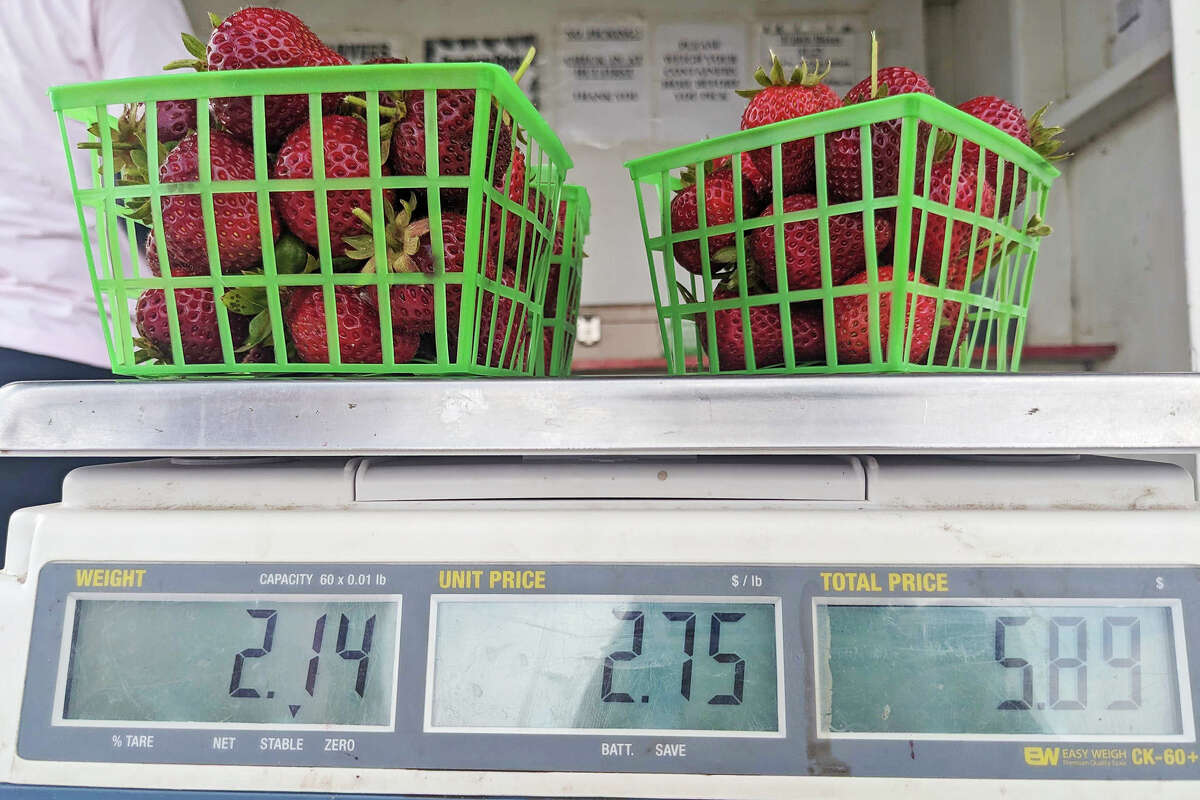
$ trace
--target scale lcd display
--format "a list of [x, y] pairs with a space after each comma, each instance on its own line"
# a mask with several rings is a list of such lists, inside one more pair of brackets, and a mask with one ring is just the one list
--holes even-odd
[[217, 727], [228, 725], [388, 726], [392, 724], [398, 643], [399, 599], [253, 597], [235, 598], [208, 595], [201, 599], [172, 599], [161, 596], [121, 599], [76, 597], [66, 630], [66, 667], [59, 680], [57, 724], [87, 724], [102, 721]]
[[648, 598], [581, 596], [520, 599], [498, 596], [490, 598], [434, 598], [426, 721], [427, 729], [484, 732], [583, 732], [601, 730], [658, 731], [782, 736], [778, 601], [712, 598]]
[[817, 699], [822, 730], [828, 736], [940, 736], [1113, 738], [1191, 735], [1190, 701], [1183, 703], [1180, 690], [1190, 685], [1177, 645], [1182, 644], [1178, 603], [1128, 603], [1116, 600], [1063, 604], [1032, 600], [964, 601], [949, 604], [856, 604], [819, 600], [815, 606]]

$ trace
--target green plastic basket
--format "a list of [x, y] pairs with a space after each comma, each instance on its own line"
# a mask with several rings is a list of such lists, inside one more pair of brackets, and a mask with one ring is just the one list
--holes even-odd
[[[322, 373], [338, 374], [533, 375], [540, 355], [541, 306], [563, 177], [572, 162], [556, 135], [503, 68], [482, 64], [380, 65], [210, 72], [156, 76], [51, 88], [49, 97], [59, 117], [85, 250], [114, 373], [137, 376]], [[222, 302], [214, 303], [221, 353], [215, 363], [189, 363], [182, 352], [176, 291], [187, 288], [211, 289], [217, 298], [235, 286], [264, 288], [272, 343], [289, 342], [282, 312], [290, 294], [305, 286], [322, 286], [328, 361], [303, 362], [289, 346], [269, 348], [266, 361], [247, 363], [233, 334], [246, 328]], [[353, 93], [364, 99], [370, 174], [362, 177], [326, 176], [323, 158], [314, 158], [312, 179], [273, 179], [263, 116], [268, 95], [306, 95], [313, 153], [322, 152], [322, 98]], [[209, 113], [197, 115], [199, 181], [161, 183], [156, 101], [194, 99], [205, 110], [211, 98], [249, 97], [253, 131], [253, 179], [221, 181], [212, 178]], [[429, 219], [433, 272], [354, 271], [330, 252], [328, 192], [353, 189], [369, 190], [376, 262], [385, 264], [383, 192], [391, 190], [397, 199], [423, 195], [417, 215]], [[423, 91], [426, 174], [391, 174], [382, 167], [380, 92]], [[222, 274], [212, 199], [230, 191], [255, 194], [262, 256], [261, 269]], [[283, 191], [314, 193], [318, 239], [309, 272], [279, 271], [272, 241], [271, 202]], [[208, 263], [207, 275], [170, 276], [159, 198], [187, 194], [199, 197]], [[343, 361], [333, 287], [371, 287], [380, 330], [378, 364]], [[403, 284], [433, 286], [436, 321], [413, 361], [396, 363], [388, 286]], [[440, 174], [436, 90], [472, 91], [475, 112], [468, 163], [461, 174]], [[147, 183], [129, 186], [114, 178], [113, 120], [109, 108], [145, 102]], [[134, 346], [133, 305], [143, 291], [164, 290], [171, 348], [167, 363], [139, 362]], [[134, 222], [121, 212], [148, 197], [162, 278], [140, 273]], [[445, 270], [443, 215], [448, 212], [448, 189], [467, 222], [463, 271]], [[501, 171], [496, 169], [498, 146], [511, 129], [513, 151], [523, 149], [527, 166], [521, 204], [507, 197], [515, 158]], [[499, 225], [501, 243], [512, 225], [520, 231], [517, 257], [495, 252], [496, 270], [485, 270], [492, 225]], [[94, 142], [91, 176], [76, 174], [73, 156], [80, 141]], [[461, 299], [459, 319], [447, 318], [448, 289]], [[71, 121], [107, 120], [94, 137]]]
[[[1001, 372], [1019, 369], [1038, 250], [1050, 185], [1059, 173], [1047, 160], [1014, 138], [928, 95], [904, 94], [747, 130], [636, 159], [626, 164], [634, 181], [667, 365], [671, 374], [708, 373], [766, 374], [958, 371]], [[832, 196], [826, 160], [833, 138], [856, 129], [860, 142], [872, 141], [872, 124], [877, 135], [888, 125], [900, 127], [896, 192], [876, 196], [872, 147], [860, 147], [859, 199], [840, 201]], [[698, 203], [695, 229], [672, 231], [671, 194], [684, 186], [673, 172], [691, 167], [696, 173], [697, 197], [703, 197], [714, 164], [732, 169], [732, 221], [708, 226], [706, 203]], [[783, 214], [782, 145], [810, 139], [815, 165], [814, 196]], [[790, 252], [785, 253], [786, 233], [805, 221], [816, 221], [820, 278], [808, 286], [789, 286]], [[864, 264], [855, 283], [834, 280], [846, 270], [831, 259], [831, 219], [842, 229], [850, 219], [860, 232]], [[744, 193], [755, 189], [750, 152], [769, 147], [771, 172], [761, 214], [746, 213]], [[970, 181], [974, 167], [974, 190], [966, 201], [931, 196], [930, 185], [949, 168], [948, 188]], [[699, 275], [676, 263], [675, 244], [698, 241]], [[773, 290], [763, 288], [764, 269], [747, 254], [753, 240], [773, 263]], [[1008, 186], [1007, 197], [985, 181], [990, 153], [995, 155], [996, 187]], [[892, 245], [878, 249], [875, 230], [892, 222]], [[964, 276], [982, 268], [977, 278], [951, 283], [948, 276], [966, 263]], [[978, 146], [977, 161], [963, 159], [967, 141]], [[780, 334], [758, 336], [758, 355], [752, 323]], [[992, 213], [985, 213], [987, 192], [994, 197]], [[879, 274], [884, 266], [893, 266], [890, 280]], [[950, 252], [961, 233], [963, 251]], [[717, 298], [719, 280], [732, 278]]]
[[544, 304], [544, 324], [542, 374], [557, 377], [570, 376], [582, 282], [582, 267], [585, 240], [590, 228], [590, 197], [583, 186], [568, 184], [563, 187], [564, 212], [560, 220], [562, 239], [561, 246], [556, 242], [550, 261], [546, 300]]

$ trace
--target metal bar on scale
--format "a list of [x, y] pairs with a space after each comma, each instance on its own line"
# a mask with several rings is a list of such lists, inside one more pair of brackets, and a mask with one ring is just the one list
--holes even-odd
[[1200, 374], [1136, 375], [950, 375], [738, 378], [615, 378], [456, 380], [248, 380], [45, 382], [11, 384], [0, 390], [0, 455], [101, 456], [403, 455], [814, 454], [1186, 453], [1200, 451]]

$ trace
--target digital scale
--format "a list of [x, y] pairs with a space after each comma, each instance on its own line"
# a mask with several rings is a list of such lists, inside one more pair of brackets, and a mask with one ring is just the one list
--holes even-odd
[[20, 511], [11, 521], [0, 602], [0, 792], [23, 797], [166, 797], [178, 790], [210, 790], [212, 798], [360, 794], [424, 797], [678, 798], [1089, 797], [1109, 788], [1139, 797], [1194, 798], [1200, 790], [1200, 514], [1193, 477], [1176, 463], [1127, 457], [1200, 452], [1200, 375], [406, 381], [232, 381], [15, 384], [0, 390], [0, 450], [9, 455], [56, 454], [159, 458], [83, 468], [66, 479], [63, 503]]

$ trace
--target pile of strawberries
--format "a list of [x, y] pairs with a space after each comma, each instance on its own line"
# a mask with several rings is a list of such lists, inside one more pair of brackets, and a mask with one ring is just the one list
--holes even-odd
[[[377, 263], [371, 223], [374, 209], [369, 188], [328, 190], [323, 211], [312, 191], [272, 192], [268, 213], [276, 272], [292, 274], [319, 271], [322, 223], [328, 228], [329, 257], [336, 272], [434, 272], [463, 273], [466, 268], [468, 190], [450, 187], [440, 191], [440, 240], [424, 193], [382, 192], [386, 262]], [[274, 341], [270, 301], [264, 287], [240, 286], [216, 298], [210, 288], [174, 288], [183, 362], [190, 364], [223, 363], [216, 300], [225, 304], [236, 357], [241, 362], [276, 362], [275, 348], [286, 347], [288, 362], [329, 363], [325, 290], [318, 285], [282, 288], [278, 305], [287, 342]], [[462, 286], [445, 283], [445, 317], [436, 315], [436, 286], [428, 282], [395, 284], [383, 300], [375, 286], [335, 286], [333, 302], [342, 363], [381, 364], [389, 346], [396, 364], [435, 358], [433, 334], [439, 325], [447, 330], [451, 359], [455, 359]], [[527, 294], [535, 256], [545, 249], [529, 223], [493, 202], [483, 212], [488, 234], [480, 244], [478, 273], [513, 291], [481, 294], [477, 363], [512, 369], [523, 365], [533, 330], [518, 296]], [[220, 191], [219, 182], [256, 178], [251, 98], [227, 97], [210, 101], [209, 165], [214, 183], [215, 260], [224, 275], [263, 273], [263, 239], [256, 193]], [[348, 61], [324, 44], [297, 16], [278, 9], [250, 6], [222, 20], [212, 16], [213, 29], [207, 45], [185, 33], [182, 39], [192, 57], [166, 66], [213, 70], [347, 65]], [[166, 255], [171, 276], [210, 276], [210, 248], [199, 194], [180, 194], [161, 198], [163, 242], [147, 241], [147, 260], [152, 274], [160, 275], [160, 250]], [[270, 179], [312, 179], [314, 162], [307, 95], [267, 95], [263, 115]], [[380, 92], [380, 143], [383, 175], [426, 175], [424, 91]], [[323, 160], [326, 178], [368, 178], [369, 127], [362, 95], [327, 94], [322, 97]], [[526, 177], [525, 156], [510, 118], [492, 103], [486, 169], [498, 191], [553, 227], [545, 198]], [[201, 167], [195, 100], [156, 103], [160, 183], [198, 181]], [[476, 102], [474, 89], [437, 91], [438, 170], [443, 177], [469, 174]], [[163, 289], [149, 289], [136, 302], [138, 360], [173, 361], [166, 296]], [[128, 107], [113, 132], [115, 159], [123, 183], [146, 183], [145, 108]], [[152, 226], [151, 200], [125, 208], [127, 215]], [[389, 308], [393, 340], [382, 340], [381, 311]], [[407, 63], [407, 59], [378, 59], [371, 63]]]
[[[893, 281], [895, 208], [840, 214], [828, 217], [829, 276], [822, 278], [820, 223], [817, 217], [783, 224], [782, 265], [776, 259], [775, 225], [749, 228], [744, 234], [748, 286], [736, 285], [736, 232], [674, 242], [673, 257], [684, 270], [702, 276], [705, 246], [711, 275], [718, 282], [711, 295], [714, 302], [749, 296], [749, 324], [755, 369], [785, 363], [785, 338], [790, 334], [796, 363], [827, 361], [821, 302], [791, 304], [791, 332], [786, 335], [777, 301], [755, 301], [754, 294], [867, 283], [868, 247], [875, 253], [880, 283]], [[988, 217], [1005, 216], [1025, 199], [1026, 175], [1008, 163], [1000, 186], [996, 153], [985, 154], [983, 187], [978, 191], [979, 145], [963, 139], [957, 179], [953, 170], [955, 139], [943, 131], [938, 137], [928, 187], [923, 185], [930, 126], [918, 125], [916, 186], [900, 187], [901, 119], [871, 125], [872, 193], [875, 198], [897, 195], [904, 187], [931, 200]], [[827, 75], [802, 63], [788, 78], [775, 54], [769, 73], [760, 67], [755, 76], [760, 88], [740, 93], [750, 99], [740, 121], [743, 130], [904, 93], [936, 94], [926, 77], [902, 65], [875, 70], [841, 98], [821, 80]], [[914, 282], [941, 285], [945, 247], [949, 239], [946, 287], [966, 291], [1004, 248], [983, 227], [973, 236], [973, 225], [928, 212], [922, 248], [917, 252], [922, 211], [913, 210], [911, 259]], [[941, 326], [936, 325], [937, 299], [916, 292], [903, 302], [912, 362], [924, 362], [932, 347], [936, 363], [947, 364], [970, 334], [970, 324], [960, 302], [943, 302]], [[1055, 158], [1060, 130], [1041, 125], [1042, 110], [1027, 119], [1016, 106], [998, 97], [982, 95], [962, 104], [959, 109], [1009, 134], [1047, 158]], [[864, 196], [861, 131], [856, 127], [826, 134], [824, 145], [826, 187], [829, 204], [861, 200]], [[783, 142], [779, 167], [783, 213], [818, 208], [814, 138]], [[870, 295], [865, 292], [833, 298], [836, 357], [839, 364], [870, 362]], [[770, 147], [740, 153], [741, 215], [747, 221], [775, 214], [773, 187], [774, 167]], [[735, 223], [735, 168], [729, 156], [705, 164], [704, 205], [706, 227]], [[748, 368], [741, 307], [713, 311], [715, 350], [722, 371]], [[684, 187], [673, 197], [669, 211], [673, 235], [699, 229], [698, 185], [693, 168], [683, 175]], [[878, 298], [881, 355], [886, 358], [892, 296], [884, 287]], [[702, 346], [709, 352], [707, 315], [695, 317]], [[1036, 220], [1025, 232], [1043, 236], [1050, 231]]]

